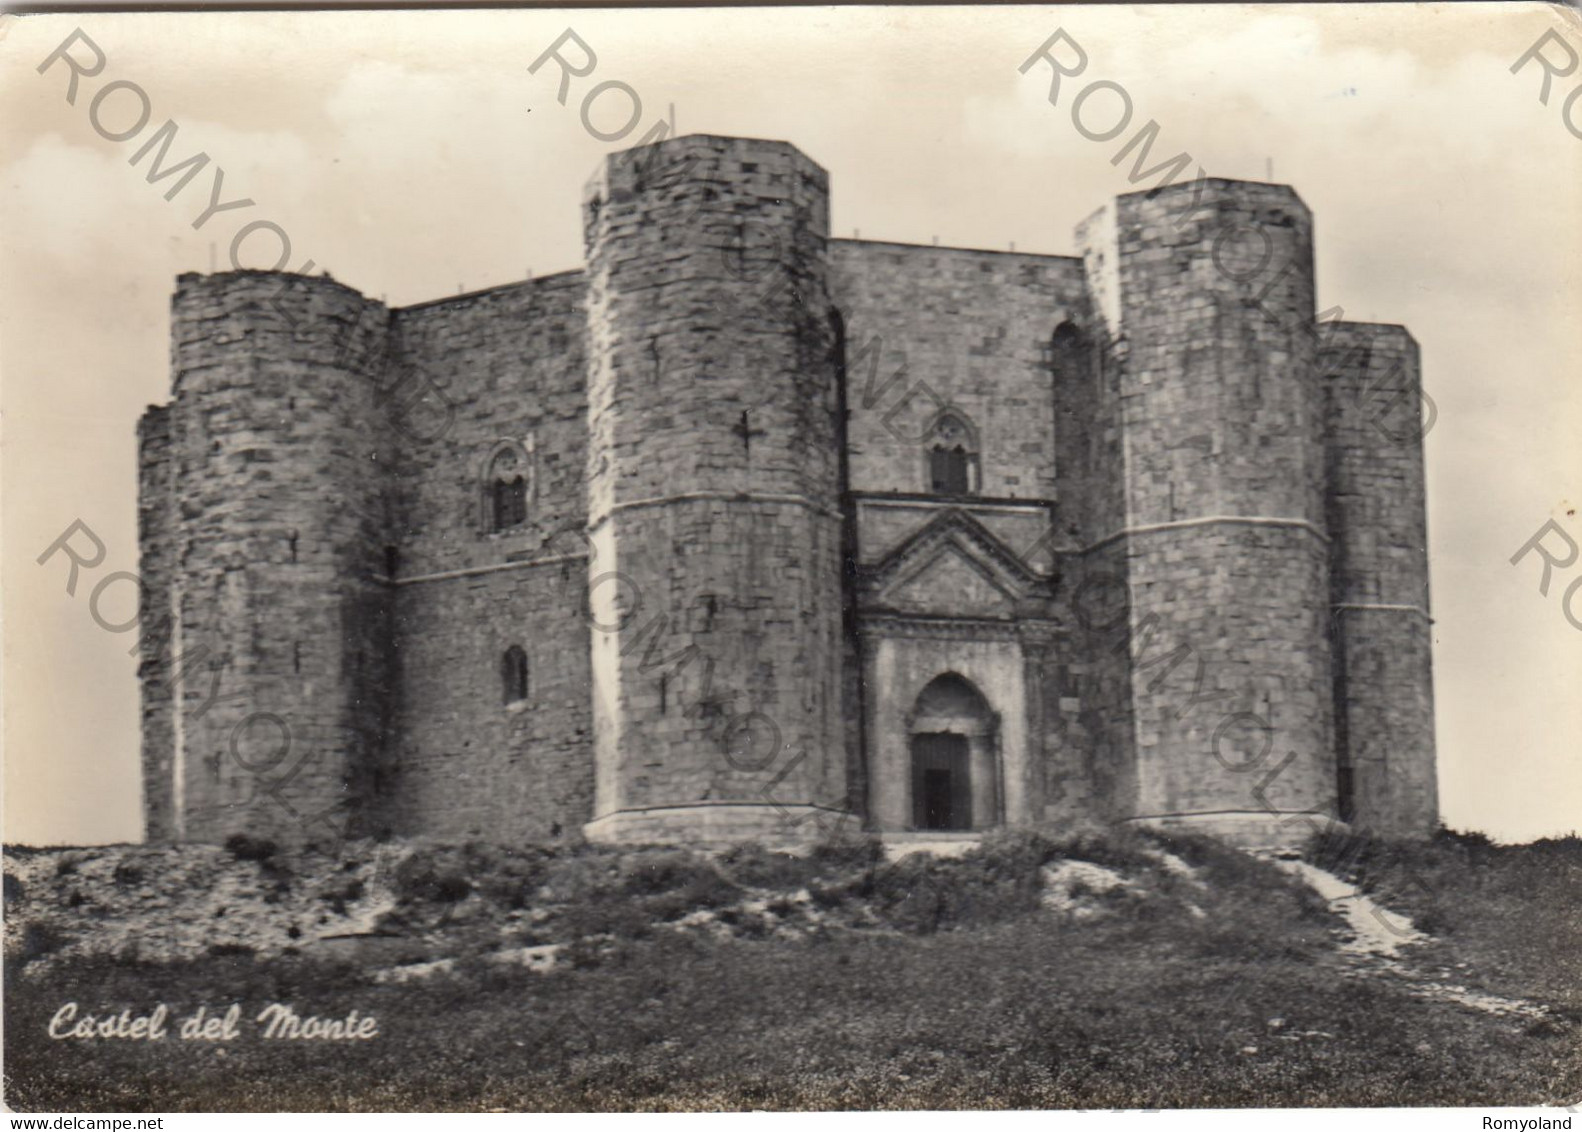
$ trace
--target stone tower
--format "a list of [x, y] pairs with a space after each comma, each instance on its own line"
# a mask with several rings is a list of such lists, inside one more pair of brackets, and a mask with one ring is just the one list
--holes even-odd
[[837, 390], [826, 274], [828, 194], [826, 173], [786, 143], [690, 135], [612, 157], [586, 189], [584, 210], [589, 262], [589, 612], [592, 628], [595, 801], [588, 836], [603, 840], [777, 836], [822, 811], [844, 809], [846, 775], [841, 700], [841, 522], [836, 435]]
[[1333, 627], [1340, 816], [1360, 827], [1405, 836], [1429, 835], [1439, 819], [1434, 751], [1431, 639], [1423, 445], [1427, 423], [1420, 420], [1422, 397], [1418, 346], [1404, 327], [1349, 323], [1326, 324], [1320, 343], [1328, 411], [1330, 531], [1332, 535]]
[[1312, 216], [1290, 186], [1208, 179], [1122, 196], [1080, 226], [1077, 257], [830, 238], [827, 174], [786, 142], [690, 135], [610, 156], [584, 193], [587, 267], [390, 310], [329, 279], [246, 271], [180, 278], [173, 306], [173, 398], [139, 425], [145, 809], [150, 839], [222, 840], [234, 831], [298, 842], [364, 833], [495, 839], [705, 843], [811, 841], [845, 818], [884, 835], [1097, 822], [1195, 827], [1251, 845], [1300, 842], [1331, 815], [1384, 835], [1424, 835], [1437, 821], [1419, 348], [1404, 328], [1316, 316]]
[[367, 781], [381, 757], [392, 673], [383, 550], [391, 540], [386, 473], [393, 447], [386, 409], [373, 383], [342, 362], [348, 332], [386, 325], [385, 308], [328, 279], [257, 272], [181, 276], [172, 306], [174, 403], [144, 422], [143, 482], [144, 574], [151, 616], [162, 626], [145, 651], [145, 716], [161, 736], [163, 763], [145, 767], [150, 838], [219, 840], [232, 833], [330, 841], [346, 830], [349, 814], [368, 820]]
[[1316, 362], [1311, 216], [1287, 186], [1214, 180], [1122, 196], [1083, 227], [1089, 282], [1118, 348], [1106, 369], [1117, 386], [1119, 511], [1108, 517], [1130, 592], [1128, 669], [1135, 820], [1203, 824], [1220, 831], [1278, 826], [1296, 812], [1332, 813], [1336, 787], [1328, 616], [1330, 543], [1325, 512], [1325, 400]]

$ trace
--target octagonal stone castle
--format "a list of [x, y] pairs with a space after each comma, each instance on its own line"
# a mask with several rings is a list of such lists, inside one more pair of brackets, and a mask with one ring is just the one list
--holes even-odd
[[180, 277], [173, 303], [173, 399], [140, 422], [140, 541], [151, 618], [142, 655], [144, 808], [149, 839], [217, 840], [238, 832], [302, 842], [344, 834], [705, 843], [810, 840], [840, 825], [888, 833], [1135, 822], [1202, 827], [1254, 845], [1301, 839], [1319, 814], [1395, 835], [1425, 834], [1437, 823], [1418, 346], [1404, 329], [1315, 313], [1311, 214], [1289, 186], [1207, 179], [1121, 196], [1078, 228], [1079, 258], [831, 238], [826, 172], [785, 142], [691, 135], [611, 156], [584, 193], [587, 269], [393, 309], [328, 278], [248, 271]]

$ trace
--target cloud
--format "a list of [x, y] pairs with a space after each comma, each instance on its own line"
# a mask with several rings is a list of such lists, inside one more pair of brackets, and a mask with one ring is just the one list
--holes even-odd
[[14, 255], [26, 251], [58, 264], [79, 267], [127, 228], [125, 194], [113, 185], [113, 178], [131, 175], [107, 148], [91, 148], [70, 143], [52, 132], [35, 140], [20, 156], [5, 166], [3, 176], [7, 186], [7, 228]]

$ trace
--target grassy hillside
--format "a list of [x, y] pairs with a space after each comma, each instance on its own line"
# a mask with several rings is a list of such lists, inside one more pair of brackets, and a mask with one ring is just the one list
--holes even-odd
[[1406, 914], [1434, 940], [1414, 952], [1420, 966], [1454, 970], [1463, 962], [1477, 984], [1493, 993], [1530, 996], [1558, 1006], [1574, 1016], [1582, 1015], [1582, 839], [1572, 837], [1512, 846], [1498, 846], [1480, 834], [1442, 833], [1429, 843], [1350, 837], [1328, 844], [1320, 839], [1308, 848], [1308, 858], [1359, 883], [1389, 906]]
[[[1272, 865], [1202, 839], [1161, 840], [1132, 835], [1065, 841], [1000, 834], [963, 858], [882, 860], [873, 842], [842, 842], [798, 859], [746, 846], [712, 858], [675, 850], [359, 846], [341, 860], [270, 852], [270, 847], [13, 851], [7, 861], [6, 1101], [18, 1110], [311, 1109], [612, 1109], [1124, 1107], [1549, 1103], [1582, 1094], [1582, 1016], [1573, 969], [1582, 885], [1582, 842], [1500, 850], [1453, 838], [1409, 848], [1373, 842], [1314, 848], [1397, 908], [1420, 916], [1438, 938], [1403, 951], [1398, 970], [1343, 952], [1339, 919], [1310, 891]], [[168, 1004], [174, 1019], [240, 1002], [246, 1021], [231, 1041], [49, 1040], [46, 1027], [65, 1001], [101, 1015]], [[289, 1002], [301, 1016], [375, 1015], [378, 1037], [348, 1042], [268, 1040], [250, 1019], [271, 1002]], [[1424, 993], [1427, 984], [1453, 973], [1458, 983], [1544, 1005], [1499, 1014]]]

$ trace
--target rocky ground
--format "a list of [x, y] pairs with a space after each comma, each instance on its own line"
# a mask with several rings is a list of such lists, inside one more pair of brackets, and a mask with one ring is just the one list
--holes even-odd
[[244, 955], [260, 960], [293, 955], [355, 961], [385, 980], [404, 981], [478, 957], [547, 970], [571, 947], [590, 948], [657, 929], [689, 931], [717, 939], [797, 938], [833, 930], [935, 930], [939, 921], [978, 917], [992, 905], [1026, 903], [1078, 920], [1124, 913], [1129, 905], [1164, 901], [1204, 914], [1193, 902], [1194, 870], [1179, 857], [1153, 845], [1122, 852], [1095, 839], [1068, 849], [1103, 858], [1110, 864], [1053, 854], [1032, 872], [1009, 880], [979, 858], [935, 862], [925, 853], [885, 854], [879, 842], [857, 840], [799, 855], [747, 846], [709, 854], [665, 848], [624, 850], [350, 842], [335, 855], [285, 850], [241, 837], [227, 847], [195, 845], [11, 851], [5, 856], [6, 954], [32, 977], [89, 956], [152, 963], [183, 962], [214, 955]]
[[[1569, 842], [1507, 850], [1454, 839], [1416, 848], [1364, 843], [1340, 862], [1316, 850], [1305, 860], [1262, 860], [1204, 838], [1165, 839], [1135, 834], [1063, 838], [1005, 832], [937, 857], [857, 838], [794, 855], [748, 846], [707, 854], [678, 849], [351, 843], [335, 855], [287, 851], [242, 837], [225, 846], [9, 850], [5, 858], [8, 1101], [20, 1109], [384, 1108], [1059, 1107], [1071, 1105], [1554, 1103], [1582, 1090], [1574, 961], [1582, 852]], [[249, 1013], [274, 1000], [381, 1016], [380, 1038], [354, 1050], [308, 1051], [244, 1035], [213, 1049], [48, 1040], [49, 1021], [66, 1000], [100, 1012], [145, 1009], [156, 999], [177, 1012], [238, 1001]], [[1483, 929], [1493, 914], [1527, 917], [1527, 937]]]

